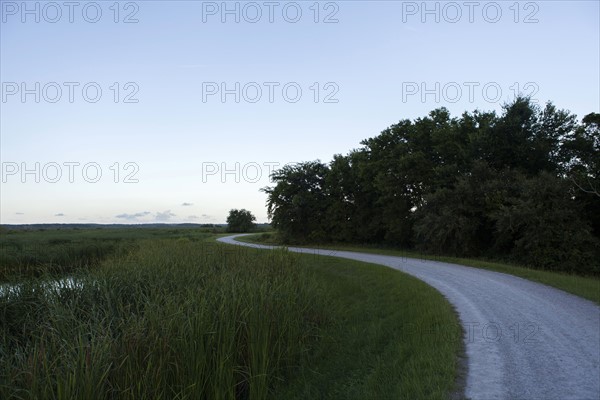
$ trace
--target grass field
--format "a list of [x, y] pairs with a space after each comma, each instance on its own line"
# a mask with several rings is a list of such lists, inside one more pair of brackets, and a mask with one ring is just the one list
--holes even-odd
[[[331, 245], [297, 246], [301, 247], [314, 247], [326, 249], [369, 253], [432, 260], [452, 263], [509, 274], [551, 286], [590, 300], [600, 304], [600, 277], [590, 276], [582, 276], [535, 269], [501, 262], [426, 254], [417, 252], [370, 246], [348, 245]], [[254, 235], [237, 238], [238, 240], [246, 242], [271, 245], [281, 245], [273, 233], [261, 233]]]
[[[33, 258], [17, 257], [18, 263], [2, 265], [4, 283], [0, 290], [0, 399], [80, 398], [93, 399], [300, 399], [311, 398], [334, 399], [398, 398], [407, 399], [441, 399], [459, 393], [462, 332], [451, 306], [438, 292], [418, 280], [388, 268], [329, 257], [293, 254], [284, 250], [264, 251], [214, 243], [214, 234], [198, 230], [142, 229], [101, 231], [40, 231], [2, 234], [0, 241], [14, 243], [1, 249], [3, 261], [18, 256], [13, 244], [36, 245], [39, 256]], [[44, 257], [44, 246], [60, 256], [60, 249], [81, 248], [101, 241], [120, 244], [92, 261], [80, 259], [77, 267], [69, 268], [70, 258]]]
[[217, 229], [203, 229], [183, 227], [155, 228], [109, 228], [80, 229], [76, 228], [20, 230], [7, 230], [0, 233], [0, 281], [26, 277], [33, 277], [45, 274], [61, 274], [70, 273], [80, 268], [90, 268], [111, 255], [125, 253], [135, 249], [139, 241], [143, 239], [156, 239], [160, 238], [198, 240], [211, 236]]

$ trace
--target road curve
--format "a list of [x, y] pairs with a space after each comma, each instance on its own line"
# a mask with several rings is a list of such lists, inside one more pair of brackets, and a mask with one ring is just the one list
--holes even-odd
[[[419, 259], [342, 251], [287, 247], [293, 252], [332, 256], [379, 264], [400, 270], [418, 278], [440, 291], [456, 308], [465, 332], [465, 342], [468, 365], [466, 384], [466, 396], [472, 400], [511, 399], [559, 399], [600, 400], [600, 308], [595, 303], [553, 288], [510, 275], [453, 264]], [[217, 239], [221, 242], [270, 250], [274, 247], [239, 242], [233, 239], [242, 234]]]

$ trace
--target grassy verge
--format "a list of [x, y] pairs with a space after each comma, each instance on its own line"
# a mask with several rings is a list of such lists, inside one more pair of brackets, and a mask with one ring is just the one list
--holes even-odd
[[214, 399], [319, 398], [342, 399], [389, 398], [445, 398], [455, 387], [458, 355], [462, 349], [461, 331], [450, 305], [439, 293], [417, 280], [387, 268], [328, 257], [295, 254], [284, 251], [264, 251], [210, 243], [205, 236], [197, 240], [140, 239], [134, 252], [111, 255], [94, 268], [73, 270], [68, 280], [58, 281], [55, 274], [20, 280], [13, 290], [0, 289], [0, 398], [171, 399], [199, 398]]
[[330, 257], [302, 255], [301, 262], [317, 276], [329, 295], [328, 311], [331, 322], [322, 328], [320, 344], [314, 350], [309, 362], [299, 369], [294, 379], [278, 387], [277, 398], [290, 399], [446, 399], [454, 392], [463, 393], [455, 384], [460, 373], [459, 360], [462, 354], [462, 333], [455, 312], [447, 301], [439, 292], [422, 282], [403, 273], [376, 265]]
[[[587, 299], [600, 304], [600, 277], [589, 277], [534, 269], [522, 266], [505, 263], [474, 259], [433, 255], [410, 251], [364, 246], [342, 245], [316, 245], [314, 246], [297, 246], [301, 247], [315, 247], [334, 250], [349, 251], [424, 259], [452, 263], [509, 274], [551, 286]], [[237, 238], [245, 242], [272, 245], [279, 245], [273, 235], [265, 233]]]

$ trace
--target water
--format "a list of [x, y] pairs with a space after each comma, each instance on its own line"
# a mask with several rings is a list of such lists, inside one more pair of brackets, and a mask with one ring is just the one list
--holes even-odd
[[[85, 284], [83, 280], [71, 277], [57, 279], [44, 282], [34, 288], [34, 292], [38, 288], [44, 291], [49, 292], [61, 291], [65, 289], [82, 289]], [[18, 284], [0, 284], [0, 296], [5, 296], [10, 297], [13, 295], [18, 295], [26, 284], [24, 283], [20, 283]]]

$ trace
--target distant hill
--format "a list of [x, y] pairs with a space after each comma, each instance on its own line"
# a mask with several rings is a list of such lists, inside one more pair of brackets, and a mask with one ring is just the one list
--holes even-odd
[[13, 230], [27, 230], [50, 229], [101, 229], [108, 228], [112, 229], [119, 228], [164, 228], [168, 227], [187, 228], [208, 228], [225, 226], [225, 224], [205, 224], [183, 223], [179, 224], [157, 223], [123, 224], [83, 224], [69, 223], [63, 224], [48, 223], [44, 224], [4, 224], [3, 227]]
[[[138, 228], [142, 229], [151, 228], [170, 228], [168, 227], [189, 229], [200, 228], [219, 228], [227, 226], [227, 224], [206, 224], [184, 223], [150, 223], [128, 224], [88, 224], [66, 223], [64, 224], [50, 223], [44, 224], [6, 224], [0, 225], [2, 227], [11, 230], [33, 230], [46, 229], [50, 230], [59, 229], [108, 229], [131, 228]], [[266, 224], [257, 224], [257, 229], [262, 230], [269, 228], [271, 224]]]

